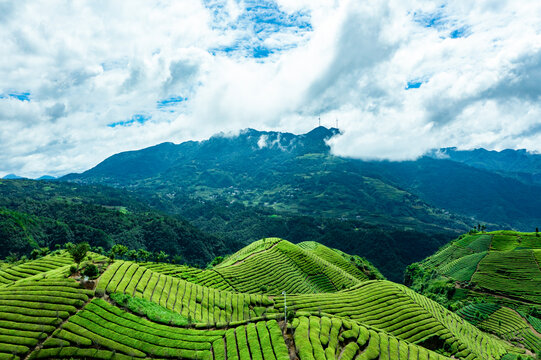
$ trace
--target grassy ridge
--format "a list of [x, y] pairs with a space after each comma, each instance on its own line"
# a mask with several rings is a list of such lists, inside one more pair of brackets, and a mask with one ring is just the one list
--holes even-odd
[[[521, 344], [532, 351], [540, 352], [539, 343], [541, 339], [536, 331], [531, 331], [530, 326], [538, 323], [541, 315], [541, 271], [539, 265], [541, 254], [541, 237], [534, 233], [525, 233], [510, 231], [496, 231], [488, 233], [475, 233], [462, 236], [423, 261], [408, 267], [406, 274], [406, 284], [425, 295], [452, 309], [457, 309], [459, 315], [482, 329], [493, 333], [516, 344]], [[520, 316], [516, 311], [522, 312], [525, 316]]]
[[76, 312], [78, 308], [82, 307], [94, 292], [82, 289], [76, 281], [64, 279], [56, 279], [54, 280], [26, 281], [8, 287], [0, 288], [0, 358], [17, 358], [27, 353], [36, 346], [38, 342], [46, 338], [65, 320]]
[[144, 264], [144, 266], [160, 273], [177, 277], [206, 286], [222, 290], [255, 293], [279, 294], [283, 291], [290, 293], [309, 293], [332, 292], [350, 287], [370, 278], [384, 278], [367, 260], [357, 256], [353, 257], [319, 244], [302, 243], [295, 245], [285, 240], [274, 238], [269, 238], [257, 241], [233, 254], [212, 269], [200, 270], [188, 267], [163, 264]]
[[[96, 283], [88, 282], [87, 287], [96, 286], [95, 290], [86, 290], [79, 282], [61, 275], [57, 278], [43, 278], [50, 270], [8, 283], [0, 288], [0, 359], [144, 359], [149, 358], [172, 359], [234, 359], [287, 360], [292, 356], [302, 360], [352, 359], [427, 360], [463, 359], [472, 360], [499, 360], [510, 351], [518, 353], [524, 352], [486, 333], [434, 302], [401, 285], [382, 280], [367, 280], [363, 267], [343, 254], [313, 243], [297, 246], [277, 238], [254, 244], [250, 249], [235, 254], [215, 269], [204, 270], [169, 264], [145, 263], [117, 260], [109, 264]], [[315, 274], [331, 282], [341, 278], [349, 286], [346, 290], [329, 289], [325, 292], [287, 293], [287, 327], [284, 321], [284, 297], [219, 289], [222, 280], [228, 278], [219, 272], [229, 270], [225, 275], [243, 279], [254, 278], [258, 284], [278, 281], [276, 287], [294, 289]], [[267, 272], [259, 270], [257, 261], [275, 253], [284, 254], [294, 263], [270, 263]], [[287, 270], [299, 276], [283, 277], [277, 269]], [[35, 267], [49, 257], [26, 263], [29, 268]], [[488, 314], [499, 320], [500, 307]], [[520, 336], [527, 336], [529, 328], [522, 326]], [[57, 256], [66, 262], [70, 265], [68, 256]], [[95, 258], [103, 267], [105, 258]], [[489, 330], [488, 317], [483, 322]], [[498, 334], [505, 338], [512, 333]]]
[[[415, 344], [420, 344], [437, 349], [445, 347], [459, 356], [482, 359], [492, 357], [497, 358], [508, 350], [505, 344], [486, 335], [440, 305], [400, 285], [385, 281], [368, 281], [352, 289], [334, 294], [294, 295], [288, 297], [289, 306], [298, 310], [310, 312], [316, 314], [325, 313], [344, 318], [348, 318], [388, 332], [399, 338]], [[277, 297], [275, 301], [278, 308], [282, 307], [280, 302], [283, 298]]]

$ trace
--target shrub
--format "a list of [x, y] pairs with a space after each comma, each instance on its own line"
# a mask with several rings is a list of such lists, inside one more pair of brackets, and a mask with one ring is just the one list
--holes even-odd
[[97, 266], [93, 264], [89, 264], [85, 269], [83, 273], [83, 275], [87, 276], [90, 278], [94, 278], [98, 276], [99, 275], [99, 271]]
[[77, 266], [75, 265], [71, 265], [69, 269], [70, 273], [73, 274], [77, 272]]

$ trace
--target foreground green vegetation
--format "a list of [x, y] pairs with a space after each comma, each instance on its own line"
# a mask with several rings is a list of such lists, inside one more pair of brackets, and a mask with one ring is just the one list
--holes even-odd
[[406, 275], [406, 284], [419, 292], [453, 310], [458, 310], [458, 314], [481, 329], [499, 336], [517, 344], [521, 344], [532, 351], [541, 352], [541, 340], [539, 334], [539, 326], [541, 315], [541, 271], [539, 266], [541, 258], [541, 238], [539, 233], [525, 233], [509, 231], [497, 231], [488, 233], [480, 232], [472, 232], [462, 236], [423, 261], [409, 266]]
[[[348, 359], [377, 360], [514, 359], [519, 354], [524, 360], [538, 350], [540, 339], [520, 314], [501, 306], [468, 308], [457, 315], [434, 301], [401, 285], [388, 281], [366, 260], [311, 242], [295, 245], [277, 237], [258, 241], [230, 256], [216, 259], [211, 267], [204, 270], [176, 264], [119, 260], [86, 251], [86, 244], [68, 246], [68, 251], [59, 250], [23, 264], [2, 265], [1, 271], [11, 275], [0, 287], [0, 359], [179, 359], [209, 359], [307, 360]], [[95, 266], [98, 277], [94, 280], [84, 275]], [[20, 272], [30, 268], [28, 275], [15, 277], [14, 267]], [[512, 344], [527, 344], [526, 349]], [[517, 343], [517, 336], [525, 339]]]
[[227, 245], [224, 240], [203, 233], [185, 220], [153, 209], [126, 192], [102, 186], [89, 186], [51, 182], [23, 180], [0, 180], [0, 259], [30, 257], [31, 252], [45, 247], [53, 250], [70, 242], [74, 243], [87, 242], [93, 248], [100, 248], [107, 252], [116, 244], [123, 245], [130, 249], [140, 249], [153, 253], [164, 251], [170, 258], [179, 257], [193, 265], [203, 266], [217, 256], [238, 248], [242, 245], [233, 239], [227, 239]]
[[276, 236], [287, 239], [295, 243], [314, 241], [355, 254], [361, 254], [375, 264], [386, 277], [394, 281], [401, 281], [404, 268], [413, 261], [419, 261], [456, 236], [456, 231], [432, 226], [426, 229], [409, 226], [396, 221], [373, 224], [363, 220], [326, 218], [307, 216], [265, 208], [249, 207], [238, 202], [232, 203], [221, 198], [205, 200], [181, 193], [164, 193], [160, 192], [136, 193], [102, 186], [55, 182], [23, 180], [0, 180], [0, 258], [30, 257], [31, 252], [46, 247], [52, 250], [69, 242], [87, 242], [94, 248], [102, 248], [106, 253], [115, 245], [122, 245], [131, 250], [149, 252], [153, 254], [163, 251], [172, 261], [202, 267], [216, 257], [235, 252], [255, 239]]

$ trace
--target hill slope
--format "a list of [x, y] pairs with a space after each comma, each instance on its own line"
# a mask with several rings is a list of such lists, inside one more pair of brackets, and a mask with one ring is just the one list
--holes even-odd
[[394, 162], [374, 162], [343, 158], [332, 155], [326, 141], [333, 136], [338, 136], [338, 130], [319, 127], [304, 135], [274, 132], [262, 132], [249, 129], [236, 136], [215, 136], [200, 142], [187, 142], [179, 144], [165, 143], [141, 150], [116, 154], [84, 173], [66, 175], [63, 180], [121, 186], [171, 197], [182, 193], [195, 195], [204, 199], [220, 197], [252, 206], [261, 206], [307, 215], [323, 215], [327, 217], [357, 219], [373, 224], [394, 224], [403, 228], [411, 228], [423, 231], [434, 230], [436, 226], [444, 229], [465, 230], [480, 221], [504, 228], [533, 229], [541, 223], [541, 211], [535, 200], [541, 196], [541, 186], [532, 185], [501, 175], [492, 167], [480, 169], [455, 161], [425, 157], [416, 161]]
[[478, 233], [462, 236], [423, 261], [408, 267], [406, 274], [406, 283], [416, 290], [446, 306], [457, 310], [460, 315], [482, 329], [523, 344], [533, 351], [541, 352], [541, 334], [535, 327], [541, 317], [541, 270], [539, 266], [541, 258], [541, 237], [534, 233], [523, 233], [508, 231], [498, 231], [489, 233]]
[[159, 264], [145, 264], [144, 266], [162, 274], [178, 277], [210, 287], [233, 291], [253, 293], [279, 294], [283, 291], [295, 293], [309, 293], [332, 292], [352, 286], [370, 278], [384, 278], [377, 269], [366, 260], [355, 256], [343, 256], [341, 252], [313, 242], [296, 245], [278, 238], [267, 238], [255, 242], [228, 257], [222, 262], [211, 269], [197, 271], [183, 266]]
[[[182, 277], [202, 270], [177, 265], [142, 263], [118, 260], [108, 265], [103, 257], [95, 256], [81, 266], [88, 266], [92, 261], [102, 269], [97, 282], [87, 282], [76, 275], [67, 279], [62, 271], [43, 278], [39, 275], [31, 279], [16, 279], [0, 288], [0, 359], [68, 358], [107, 359], [111, 358], [256, 359], [272, 360], [353, 359], [427, 360], [462, 359], [501, 359], [510, 351], [525, 352], [503, 341], [484, 333], [434, 302], [402, 286], [383, 280], [361, 280], [344, 290], [313, 294], [287, 294], [287, 298], [259, 293], [242, 293], [203, 285], [210, 277], [187, 281]], [[341, 266], [349, 270], [351, 264], [343, 263], [343, 255], [314, 243], [303, 244], [301, 248], [275, 239], [267, 239], [240, 251], [224, 261], [220, 268], [237, 270], [237, 277], [249, 270], [238, 265], [281, 246], [293, 253], [325, 256], [329, 261], [320, 271], [328, 275]], [[24, 264], [29, 268], [37, 268], [40, 261], [66, 263], [62, 252]], [[272, 271], [257, 271], [260, 284], [279, 275]], [[283, 277], [281, 288], [291, 288], [289, 282], [298, 280]], [[175, 268], [181, 271], [169, 275], [155, 270], [165, 271]], [[288, 323], [284, 323], [284, 302], [288, 307]], [[351, 280], [342, 269], [347, 282]]]
[[86, 186], [63, 183], [26, 180], [0, 180], [0, 259], [14, 252], [19, 255], [28, 255], [32, 249], [43, 247], [53, 249], [68, 242], [78, 242], [87, 241], [92, 247], [103, 247], [106, 251], [115, 244], [121, 244], [133, 249], [141, 248], [155, 252], [164, 251], [171, 256], [180, 255], [197, 264], [204, 265], [218, 255], [240, 247], [240, 244], [232, 239], [227, 239], [227, 244], [221, 239], [203, 233], [185, 220], [156, 211], [130, 195], [124, 191], [100, 186]]

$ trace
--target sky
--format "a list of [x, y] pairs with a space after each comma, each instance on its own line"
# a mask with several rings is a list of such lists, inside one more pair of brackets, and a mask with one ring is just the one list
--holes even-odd
[[343, 134], [330, 140], [334, 154], [364, 159], [401, 161], [415, 159], [434, 148], [455, 146], [462, 150], [483, 147], [488, 149], [523, 148], [533, 152], [541, 152], [541, 1], [450, 0], [394, 0], [382, 1], [314, 0], [238, 1], [234, 0], [138, 1], [54, 1], [0, 1], [0, 177], [10, 173], [32, 178], [47, 174], [56, 176], [87, 170], [114, 153], [147, 147], [158, 143], [205, 139], [216, 133], [235, 134], [246, 128], [304, 133], [317, 126], [319, 117], [325, 127], [338, 125]]

